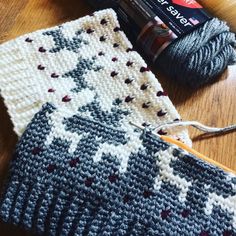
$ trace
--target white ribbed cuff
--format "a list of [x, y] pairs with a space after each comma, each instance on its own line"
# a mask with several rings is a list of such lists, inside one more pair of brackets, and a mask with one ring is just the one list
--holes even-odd
[[31, 74], [30, 66], [29, 65], [30, 61], [24, 55], [19, 45], [17, 40], [15, 41], [11, 41], [1, 45], [0, 48], [0, 86], [1, 94], [7, 107], [10, 117], [14, 125], [14, 130], [19, 137], [25, 129], [27, 124], [30, 122], [33, 116], [41, 107], [41, 105], [38, 92], [36, 88], [36, 80], [35, 75]]

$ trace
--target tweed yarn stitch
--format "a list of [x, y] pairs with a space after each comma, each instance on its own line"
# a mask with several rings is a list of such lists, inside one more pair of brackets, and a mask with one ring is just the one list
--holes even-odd
[[[58, 26], [19, 37], [0, 46], [0, 84], [1, 92], [13, 123], [15, 132], [20, 136], [31, 119], [44, 103], [49, 102], [58, 107], [64, 107], [70, 110], [75, 114], [82, 109], [89, 113], [95, 109], [100, 111], [100, 115], [104, 116], [111, 111], [117, 110], [115, 120], [124, 117], [120, 125], [128, 127], [129, 119], [139, 124], [154, 125], [173, 120], [180, 119], [179, 115], [159, 83], [138, 53], [132, 50], [132, 46], [120, 28], [114, 10], [103, 10], [77, 20]], [[183, 128], [161, 131], [161, 135], [167, 133], [173, 137], [191, 145], [187, 130]], [[62, 121], [56, 118], [55, 129], [59, 127], [64, 131]], [[69, 151], [73, 152], [76, 144], [73, 143]], [[65, 136], [75, 140], [73, 136], [69, 133]], [[48, 138], [48, 142], [52, 142], [53, 130], [52, 135]]]
[[[230, 29], [226, 22], [222, 21], [217, 18], [213, 18], [189, 33], [171, 43], [160, 55], [157, 59], [155, 65], [164, 72], [163, 73], [172, 79], [177, 80], [182, 83], [196, 88], [204, 84], [212, 82], [219, 76], [220, 76], [227, 67], [236, 63], [236, 38], [234, 33], [230, 32]], [[96, 8], [116, 7], [120, 1], [118, 0], [89, 0], [90, 4]]]
[[[65, 117], [65, 111], [57, 111], [53, 105], [46, 104], [41, 111], [37, 113], [19, 141], [11, 166], [8, 183], [0, 205], [0, 214], [4, 221], [20, 225], [35, 232], [47, 235], [189, 235], [236, 235], [236, 176], [225, 172], [199, 159], [185, 151], [154, 136], [147, 131], [143, 132], [128, 133], [121, 128], [103, 123], [103, 118], [95, 119], [84, 114], [72, 116], [64, 119], [66, 129], [79, 136], [79, 141], [76, 151], [72, 154], [67, 151], [71, 143], [56, 137], [49, 146], [46, 141], [53, 126], [53, 113], [57, 112], [57, 116]], [[127, 145], [134, 146], [135, 151], [130, 153], [126, 171], [121, 173], [120, 169]], [[113, 149], [121, 149], [118, 156], [115, 151], [101, 154], [101, 148], [104, 144]], [[141, 146], [136, 150], [136, 142], [129, 144], [128, 139], [135, 140], [132, 136], [137, 136], [141, 142]]]

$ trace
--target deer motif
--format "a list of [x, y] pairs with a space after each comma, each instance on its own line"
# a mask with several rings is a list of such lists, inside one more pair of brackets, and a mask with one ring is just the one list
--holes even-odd
[[52, 30], [50, 30], [43, 33], [45, 35], [50, 36], [52, 37], [55, 44], [55, 47], [52, 48], [48, 51], [52, 53], [57, 53], [65, 49], [77, 53], [79, 49], [80, 49], [82, 45], [87, 45], [88, 43], [88, 41], [84, 40], [82, 37], [83, 30], [78, 30], [75, 34], [75, 36], [70, 39], [65, 37], [62, 31], [63, 26], [60, 26], [56, 28], [58, 29]]

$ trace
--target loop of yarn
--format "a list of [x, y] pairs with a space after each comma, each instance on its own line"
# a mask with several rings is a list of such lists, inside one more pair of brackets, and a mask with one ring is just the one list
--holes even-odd
[[[165, 75], [182, 83], [196, 88], [202, 85], [213, 81], [224, 72], [228, 65], [233, 65], [236, 61], [236, 53], [235, 49], [236, 45], [236, 38], [234, 33], [232, 33], [226, 23], [217, 18], [213, 18], [197, 28], [193, 31], [178, 39], [171, 43], [160, 55], [157, 59], [155, 65], [164, 72]], [[110, 1], [104, 0], [90, 0], [89, 2], [95, 7], [99, 8], [112, 7], [119, 1], [115, 0]]]

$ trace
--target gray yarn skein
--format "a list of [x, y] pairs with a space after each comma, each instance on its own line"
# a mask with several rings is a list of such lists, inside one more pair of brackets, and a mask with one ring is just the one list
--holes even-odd
[[[179, 81], [183, 84], [186, 84], [195, 88], [207, 83], [213, 82], [219, 75], [223, 73], [227, 66], [236, 63], [236, 53], [235, 49], [236, 45], [236, 41], [235, 34], [231, 32], [226, 23], [216, 18], [213, 18], [197, 28], [193, 31], [178, 39], [173, 42], [160, 54], [155, 63], [158, 68], [162, 70], [164, 74], [171, 78]], [[113, 7], [118, 4], [119, 0], [89, 0], [89, 3], [96, 8], [100, 8]]]
[[234, 34], [229, 31], [229, 28], [226, 23], [216, 18], [213, 18], [195, 30], [181, 38], [175, 41], [167, 48], [161, 54], [156, 62], [156, 63], [166, 75], [192, 87], [198, 87], [201, 85], [211, 82], [225, 70], [227, 66], [236, 63], [236, 52], [234, 48], [236, 45], [236, 39]]

